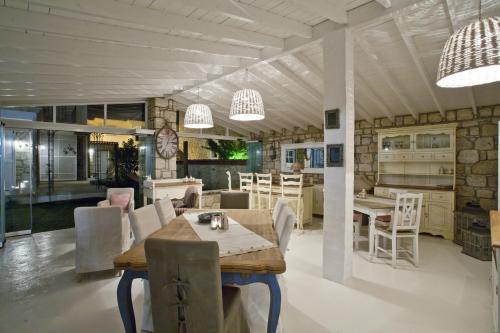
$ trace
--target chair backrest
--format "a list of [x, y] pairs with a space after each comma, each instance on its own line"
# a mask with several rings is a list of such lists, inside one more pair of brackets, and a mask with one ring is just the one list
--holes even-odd
[[189, 208], [194, 208], [196, 205], [197, 196], [198, 196], [197, 192], [197, 188], [194, 186], [190, 186], [186, 189], [185, 194], [183, 200], [184, 207]]
[[148, 268], [154, 328], [155, 332], [169, 333], [200, 332], [222, 333], [224, 328], [224, 317], [223, 312], [221, 278], [219, 259], [219, 250], [216, 242], [167, 240], [163, 239], [148, 238], [145, 243], [145, 250]]
[[300, 199], [302, 195], [303, 178], [303, 174], [296, 175], [280, 174], [281, 184], [281, 189], [282, 197], [293, 199]]
[[114, 257], [122, 253], [124, 249], [126, 240], [123, 231], [124, 226], [120, 207], [114, 206], [106, 207], [78, 207], [74, 211], [76, 243], [75, 256], [75, 269], [77, 273], [81, 273], [112, 269]]
[[231, 191], [221, 191], [220, 208], [223, 209], [249, 209], [249, 192]]
[[167, 194], [163, 199], [157, 200], [154, 204], [155, 207], [160, 220], [161, 225], [163, 226], [167, 225], [170, 221], [176, 217], [175, 209], [174, 208], [172, 202], [168, 196]]
[[275, 224], [278, 217], [282, 211], [284, 207], [288, 204], [286, 199], [282, 198], [278, 198], [275, 205], [273, 210], [272, 215], [273, 224]]
[[117, 194], [126, 193], [130, 194], [130, 197], [132, 201], [134, 198], [134, 188], [108, 188], [107, 191], [106, 195], [106, 199], [109, 200], [111, 196], [111, 194]]
[[228, 170], [226, 170], [226, 174], [228, 178], [228, 190], [231, 191], [232, 191], [232, 187], [231, 172]]
[[408, 193], [408, 191], [403, 189], [390, 189], [389, 192], [389, 197], [392, 199], [396, 199], [397, 195], [399, 194], [403, 194]]
[[247, 191], [251, 192], [253, 188], [253, 173], [243, 173], [239, 172], [240, 182], [240, 191]]
[[130, 212], [129, 215], [130, 222], [135, 240], [134, 239], [135, 244], [136, 244], [142, 241], [148, 236], [162, 227], [160, 219], [156, 210], [155, 206], [151, 204]]
[[272, 174], [270, 173], [266, 174], [262, 174], [256, 173], [257, 187], [258, 206], [259, 210], [261, 207], [262, 201], [261, 203], [261, 198], [264, 198], [267, 202], [267, 208], [271, 209], [272, 191]]
[[279, 215], [275, 225], [275, 229], [278, 236], [279, 244], [279, 248], [284, 257], [286, 252], [286, 251], [294, 226], [296, 222], [296, 216], [293, 210], [292, 210], [288, 205], [284, 207]]
[[421, 211], [423, 199], [423, 193], [398, 193], [396, 199], [396, 203], [393, 217], [391, 222], [391, 226], [394, 232], [397, 232], [397, 230], [414, 230], [418, 232], [420, 223], [421, 215]]

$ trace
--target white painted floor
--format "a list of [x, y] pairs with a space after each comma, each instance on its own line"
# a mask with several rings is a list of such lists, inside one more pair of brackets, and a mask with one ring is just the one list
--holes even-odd
[[[302, 234], [294, 234], [286, 257], [287, 263], [286, 281], [288, 292], [288, 304], [286, 308], [284, 331], [293, 333], [352, 332], [437, 332], [441, 333], [450, 332], [482, 333], [493, 332], [491, 311], [490, 280], [490, 262], [482, 262], [460, 253], [460, 247], [443, 239], [426, 236], [420, 237], [421, 265], [416, 269], [408, 263], [403, 263], [402, 268], [393, 270], [386, 260], [378, 259], [373, 263], [368, 262], [366, 251], [355, 252], [353, 269], [354, 277], [348, 285], [340, 285], [321, 278], [322, 246], [322, 230], [309, 230]], [[0, 251], [0, 332], [35, 332], [39, 333], [80, 332], [106, 333], [123, 331], [116, 303], [116, 287], [119, 277], [96, 276], [77, 283], [73, 267], [74, 245], [73, 229], [68, 229], [8, 240], [7, 247]], [[140, 311], [142, 287], [137, 282], [134, 286], [136, 310]]]

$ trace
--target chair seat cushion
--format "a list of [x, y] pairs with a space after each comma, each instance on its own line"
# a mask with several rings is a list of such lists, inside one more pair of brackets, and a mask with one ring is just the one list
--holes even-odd
[[111, 206], [116, 206], [120, 207], [124, 210], [122, 211], [127, 211], [128, 209], [129, 204], [130, 200], [130, 194], [128, 193], [112, 193], [110, 196], [110, 200]]

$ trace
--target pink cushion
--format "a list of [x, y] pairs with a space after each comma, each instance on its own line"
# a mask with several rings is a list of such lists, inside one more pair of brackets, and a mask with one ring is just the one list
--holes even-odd
[[112, 206], [117, 206], [121, 207], [124, 211], [127, 211], [130, 200], [130, 194], [128, 193], [112, 193], [110, 197], [110, 201]]

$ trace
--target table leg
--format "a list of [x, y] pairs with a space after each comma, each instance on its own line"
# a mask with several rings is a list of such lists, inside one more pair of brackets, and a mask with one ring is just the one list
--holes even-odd
[[199, 194], [199, 209], [202, 209], [202, 190], [201, 188], [198, 190]]
[[119, 310], [126, 333], [136, 333], [136, 324], [131, 294], [131, 289], [133, 280], [140, 278], [147, 279], [147, 272], [143, 271], [139, 271], [125, 270], [119, 282], [117, 289], [117, 297]]
[[370, 214], [369, 217], [369, 256], [371, 260], [373, 258], [375, 242], [374, 241], [375, 230], [375, 225], [376, 215]]
[[239, 273], [222, 273], [222, 284], [227, 284], [246, 285], [252, 283], [263, 283], [268, 286], [270, 293], [270, 304], [267, 329], [267, 333], [276, 333], [281, 307], [281, 291], [275, 275], [270, 273], [266, 274], [259, 274], [243, 275]]

